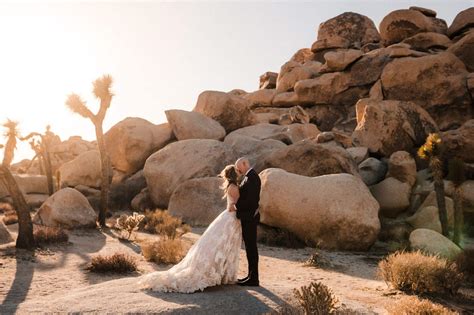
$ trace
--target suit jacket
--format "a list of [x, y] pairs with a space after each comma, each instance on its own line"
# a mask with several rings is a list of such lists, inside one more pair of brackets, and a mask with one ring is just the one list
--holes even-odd
[[240, 196], [236, 204], [237, 211], [236, 212], [236, 216], [241, 220], [253, 220], [255, 213], [259, 206], [261, 183], [260, 179], [257, 173], [251, 168], [242, 182], [239, 187]]

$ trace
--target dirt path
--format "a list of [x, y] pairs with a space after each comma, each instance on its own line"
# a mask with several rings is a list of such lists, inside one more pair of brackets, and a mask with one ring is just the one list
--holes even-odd
[[[384, 282], [375, 279], [376, 259], [372, 259], [366, 254], [331, 252], [322, 252], [323, 256], [333, 267], [326, 269], [307, 267], [303, 264], [313, 252], [312, 248], [296, 249], [285, 249], [260, 245], [261, 288], [244, 288], [234, 285], [221, 286], [207, 289], [203, 292], [191, 294], [153, 293], [138, 290], [136, 280], [142, 274], [171, 267], [159, 266], [145, 261], [141, 255], [139, 247], [132, 243], [121, 242], [111, 231], [107, 234], [92, 230], [70, 232], [70, 244], [50, 247], [46, 250], [40, 250], [34, 255], [22, 251], [16, 255], [12, 245], [0, 247], [0, 313], [65, 312], [108, 312], [201, 313], [258, 314], [269, 312], [285, 304], [292, 296], [292, 290], [308, 284], [314, 280], [319, 280], [332, 289], [342, 305], [365, 314], [372, 313], [385, 314], [384, 304], [393, 302], [398, 296], [386, 296], [388, 289]], [[97, 275], [84, 270], [91, 257], [98, 253], [111, 254], [117, 252], [127, 253], [137, 258], [140, 272], [125, 277], [118, 275]], [[244, 275], [246, 268], [245, 252], [241, 250], [241, 258], [240, 275]], [[185, 238], [190, 246], [200, 235], [195, 233], [188, 233]], [[155, 237], [147, 234], [139, 234], [138, 239]], [[9, 226], [14, 233], [15, 226]], [[199, 233], [203, 230], [194, 230]]]

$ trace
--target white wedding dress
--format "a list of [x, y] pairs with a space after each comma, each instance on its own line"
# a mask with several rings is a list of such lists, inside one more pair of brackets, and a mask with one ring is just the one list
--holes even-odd
[[227, 194], [227, 201], [228, 207], [213, 221], [195, 244], [191, 248], [183, 260], [168, 270], [155, 272], [142, 276], [139, 281], [140, 287], [144, 289], [150, 289], [154, 291], [169, 292], [191, 293], [209, 287], [222, 284], [230, 284], [236, 282], [239, 263], [239, 255], [242, 239], [241, 225], [240, 220], [236, 218], [236, 212], [228, 212], [229, 204], [236, 202]]

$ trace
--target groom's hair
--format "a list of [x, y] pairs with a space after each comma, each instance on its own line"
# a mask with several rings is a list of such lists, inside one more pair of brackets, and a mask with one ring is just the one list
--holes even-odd
[[243, 157], [239, 158], [236, 162], [235, 165], [239, 165], [241, 163], [247, 166], [248, 167], [250, 167], [250, 163], [248, 159], [249, 158]]

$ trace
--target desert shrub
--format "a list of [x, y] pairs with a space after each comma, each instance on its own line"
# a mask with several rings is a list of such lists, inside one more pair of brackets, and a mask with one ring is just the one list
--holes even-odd
[[301, 290], [294, 289], [294, 295], [300, 305], [304, 310], [305, 314], [327, 315], [331, 314], [335, 314], [337, 309], [336, 305], [338, 301], [334, 296], [331, 290], [325, 285], [319, 282], [313, 282], [308, 286], [304, 286], [299, 289]]
[[456, 263], [458, 266], [459, 270], [465, 274], [469, 281], [474, 282], [474, 249], [464, 249], [464, 250], [457, 258]]
[[15, 211], [11, 204], [4, 202], [0, 202], [0, 213], [2, 213], [15, 212]]
[[142, 245], [142, 252], [145, 259], [149, 261], [153, 261], [156, 263], [175, 264], [179, 262], [184, 256], [184, 245], [182, 239], [161, 238], [160, 240], [146, 243]]
[[15, 211], [10, 211], [12, 212], [6, 212], [3, 218], [3, 221], [5, 225], [9, 225], [13, 224], [18, 223], [18, 219], [17, 215]]
[[459, 314], [452, 311], [439, 304], [434, 303], [426, 299], [421, 299], [415, 296], [408, 296], [410, 297], [405, 297], [394, 303], [388, 306], [387, 309], [389, 315], [398, 315], [402, 314], [405, 315], [454, 315]]
[[305, 266], [318, 268], [322, 268], [329, 267], [331, 264], [329, 260], [325, 257], [322, 255], [320, 251], [316, 250], [309, 258], [305, 263]]
[[141, 215], [136, 212], [134, 212], [131, 216], [125, 215], [127, 214], [123, 214], [116, 220], [116, 224], [115, 226], [120, 229], [123, 233], [124, 231], [128, 232], [128, 236], [127, 239], [130, 239], [132, 232], [138, 229], [140, 222], [146, 217], [143, 215]]
[[168, 237], [166, 238], [174, 239], [190, 231], [191, 229], [189, 225], [183, 224], [181, 219], [174, 217], [167, 212], [163, 210], [158, 209], [154, 211], [147, 210], [145, 213], [145, 230], [151, 233], [155, 233], [161, 235]]
[[33, 234], [36, 243], [40, 245], [43, 244], [64, 243], [68, 241], [68, 235], [63, 229], [54, 227], [48, 227], [44, 226], [34, 225]]
[[379, 262], [379, 274], [386, 282], [391, 284], [396, 289], [410, 292], [418, 294], [429, 293], [442, 293], [446, 292], [454, 294], [459, 288], [463, 278], [462, 274], [458, 269], [456, 264], [445, 259], [435, 256], [426, 255], [419, 251], [414, 252], [398, 252], [391, 254]]
[[137, 270], [137, 265], [135, 260], [133, 257], [120, 253], [114, 253], [116, 254], [106, 256], [100, 255], [94, 256], [91, 261], [87, 269], [93, 272], [102, 273], [112, 272], [115, 273], [123, 273], [132, 272]]
[[259, 242], [268, 246], [273, 246], [289, 248], [305, 248], [305, 243], [299, 239], [292, 233], [286, 230], [268, 226], [261, 224], [259, 225], [258, 240]]

